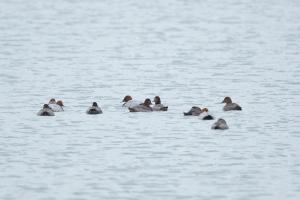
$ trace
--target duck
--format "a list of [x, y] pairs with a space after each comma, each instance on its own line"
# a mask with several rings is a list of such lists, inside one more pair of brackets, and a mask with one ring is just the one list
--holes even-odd
[[140, 102], [139, 104], [136, 100], [135, 102], [130, 95], [126, 95], [123, 99], [122, 101], [123, 103], [122, 107], [127, 107], [127, 108], [136, 106], [140, 104]]
[[59, 100], [55, 103], [58, 105], [62, 107], [64, 107], [63, 101], [62, 100]]
[[224, 107], [223, 108], [224, 111], [237, 110], [242, 110], [242, 107], [235, 103], [232, 103], [232, 101], [230, 97], [225, 97], [223, 101], [222, 102], [222, 103], [226, 103]]
[[148, 98], [146, 99], [145, 99], [144, 103], [141, 104], [133, 107], [130, 107], [128, 108], [130, 112], [151, 112], [154, 110], [149, 106], [153, 104], [152, 103], [150, 99]]
[[201, 111], [200, 117], [201, 116], [203, 120], [212, 120], [215, 118], [210, 114], [209, 113], [209, 112], [207, 108], [203, 108]]
[[51, 99], [50, 100], [48, 104], [50, 108], [51, 108], [53, 112], [61, 112], [65, 110], [63, 110], [63, 106], [64, 106], [62, 101], [60, 100], [56, 102], [57, 101], [53, 98]]
[[211, 129], [217, 129], [224, 130], [229, 128], [225, 120], [221, 118], [220, 118], [212, 125]]
[[154, 100], [155, 104], [152, 108], [154, 112], [155, 111], [166, 111], [168, 110], [168, 106], [163, 106], [165, 105], [161, 104], [161, 100], [159, 96], [155, 96]]
[[96, 102], [93, 102], [91, 108], [90, 106], [86, 112], [88, 114], [102, 114], [103, 113], [101, 109]]
[[183, 116], [199, 116], [200, 115], [202, 111], [200, 107], [194, 106], [187, 112], [182, 113], [185, 115]]
[[44, 104], [42, 109], [36, 114], [39, 116], [55, 116], [54, 112], [52, 110], [49, 106], [48, 104]]

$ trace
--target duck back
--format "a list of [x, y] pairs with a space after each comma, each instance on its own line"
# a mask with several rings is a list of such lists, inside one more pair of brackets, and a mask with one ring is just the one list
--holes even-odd
[[231, 104], [226, 104], [223, 108], [224, 111], [237, 110], [242, 110], [241, 106], [237, 105], [239, 104], [233, 103], [229, 103]]
[[229, 128], [225, 120], [223, 119], [218, 119], [218, 121], [213, 124], [211, 128], [212, 129], [216, 129], [225, 130]]
[[137, 101], [133, 100], [129, 100], [129, 101], [124, 103], [122, 106], [124, 107], [131, 108], [139, 105], [140, 103]]
[[49, 106], [53, 112], [60, 112], [64, 111], [62, 107], [60, 105], [56, 104], [49, 104]]
[[42, 109], [36, 114], [39, 116], [55, 116], [54, 112], [52, 110], [48, 109]]
[[91, 107], [87, 110], [87, 114], [95, 115], [96, 114], [102, 114], [102, 110], [98, 107]]
[[168, 106], [164, 106], [163, 104], [156, 104], [152, 107], [153, 111], [167, 111], [168, 110]]
[[130, 107], [128, 108], [130, 112], [151, 112], [154, 110], [150, 107], [149, 107], [142, 105], [137, 105], [139, 106]]
[[188, 112], [184, 112], [184, 116], [199, 116], [201, 113], [201, 109], [197, 107], [192, 107]]

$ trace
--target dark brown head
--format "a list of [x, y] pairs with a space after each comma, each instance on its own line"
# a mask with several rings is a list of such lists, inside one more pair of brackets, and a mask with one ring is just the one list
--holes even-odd
[[132, 98], [130, 95], [128, 95], [124, 97], [122, 102], [126, 102], [125, 103], [133, 99]]
[[146, 98], [143, 104], [144, 106], [149, 107], [151, 106], [149, 105], [152, 105], [151, 101], [148, 97], [147, 100]]
[[51, 100], [50, 98], [49, 104], [55, 104], [56, 102], [56, 101], [53, 97]]
[[98, 107], [97, 103], [95, 102], [93, 102], [92, 106], [97, 107]]
[[154, 100], [155, 104], [161, 104], [161, 101], [159, 96], [155, 96]]
[[60, 100], [56, 102], [56, 104], [62, 107], [64, 106], [63, 102]]
[[44, 104], [43, 107], [43, 109], [50, 109], [49, 105], [48, 104]]
[[229, 103], [232, 103], [232, 101], [230, 97], [225, 97], [223, 101], [221, 102], [223, 103], [227, 103], [225, 104]]

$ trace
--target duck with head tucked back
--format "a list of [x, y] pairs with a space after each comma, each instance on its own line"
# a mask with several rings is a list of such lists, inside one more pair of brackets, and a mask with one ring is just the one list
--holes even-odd
[[64, 106], [62, 101], [60, 100], [56, 102], [57, 101], [53, 98], [49, 101], [49, 105], [48, 103], [49, 107], [54, 111], [52, 112], [61, 112], [65, 110], [63, 110], [63, 106]]
[[226, 104], [225, 105], [223, 108], [224, 111], [237, 110], [242, 110], [241, 106], [240, 106], [237, 104], [232, 102], [231, 98], [229, 97], [225, 97], [223, 101], [221, 102]]
[[152, 108], [154, 112], [155, 111], [166, 111], [168, 110], [168, 106], [163, 106], [165, 105], [161, 104], [161, 100], [159, 96], [155, 96], [154, 100], [155, 104]]
[[126, 95], [123, 99], [122, 103], [123, 102], [122, 108], [123, 107], [128, 107], [126, 108], [133, 107], [138, 105], [140, 104], [136, 101], [134, 101], [130, 95]]
[[185, 115], [183, 116], [199, 116], [202, 112], [201, 108], [196, 106], [194, 106], [187, 112], [182, 113]]
[[44, 104], [42, 109], [36, 114], [39, 116], [55, 116], [54, 112], [52, 110], [48, 105], [49, 104]]
[[148, 97], [147, 99], [145, 99], [144, 103], [141, 104], [133, 107], [130, 107], [128, 108], [130, 112], [151, 112], [154, 110], [149, 106], [152, 105], [151, 101]]
[[223, 130], [228, 129], [228, 126], [225, 120], [221, 118], [217, 120], [218, 121], [214, 123], [211, 128], [214, 129], [218, 129]]
[[93, 114], [91, 115], [98, 114], [102, 114], [103, 113], [101, 109], [96, 102], [93, 102], [92, 106], [88, 108], [89, 109], [85, 112], [88, 114]]

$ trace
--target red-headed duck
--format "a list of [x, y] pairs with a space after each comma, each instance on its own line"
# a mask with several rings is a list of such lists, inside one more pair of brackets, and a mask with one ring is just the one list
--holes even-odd
[[136, 106], [140, 104], [141, 103], [136, 102], [138, 101], [133, 100], [131, 96], [130, 95], [126, 95], [123, 99], [123, 105], [121, 106], [126, 107], [127, 107], [127, 108]]
[[211, 128], [213, 129], [217, 129], [224, 130], [229, 128], [225, 120], [221, 118], [217, 120], [218, 121], [214, 123]]
[[44, 104], [42, 109], [36, 114], [39, 116], [55, 116], [54, 112], [52, 110], [49, 106], [48, 104]]
[[149, 106], [152, 105], [151, 101], [148, 97], [147, 99], [145, 99], [144, 103], [141, 104], [133, 107], [130, 107], [128, 108], [130, 112], [151, 112], [154, 110]]
[[93, 102], [92, 106], [88, 108], [89, 109], [85, 112], [88, 114], [102, 114], [103, 113], [100, 107], [97, 106], [99, 105], [95, 102]]
[[238, 104], [234, 103], [232, 103], [232, 101], [230, 97], [225, 97], [223, 101], [222, 102], [222, 103], [226, 103], [224, 107], [223, 108], [224, 111], [237, 110], [242, 110], [242, 109]]
[[161, 100], [159, 96], [155, 96], [154, 100], [155, 104], [152, 108], [154, 112], [155, 111], [166, 111], [168, 110], [168, 106], [163, 106], [165, 105], [161, 104]]

